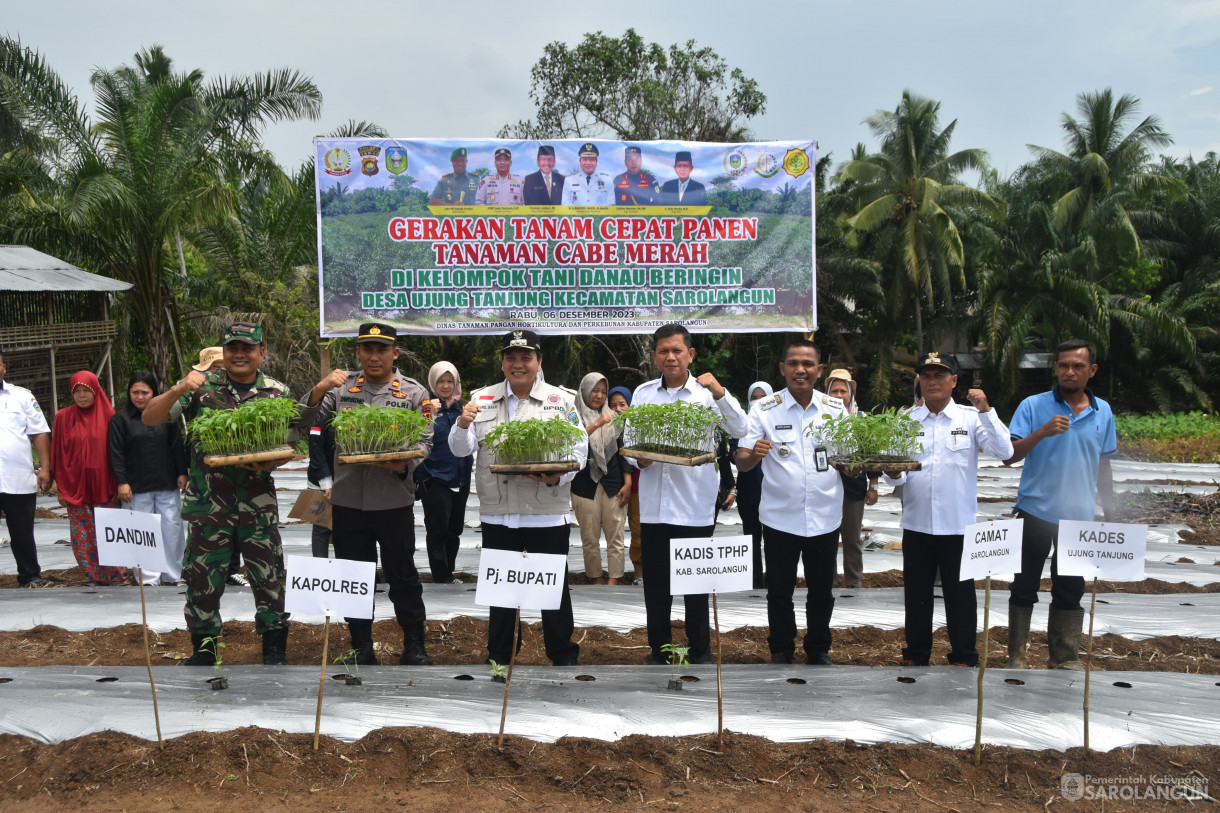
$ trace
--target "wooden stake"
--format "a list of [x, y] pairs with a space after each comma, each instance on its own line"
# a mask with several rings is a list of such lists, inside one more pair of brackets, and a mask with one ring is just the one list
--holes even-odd
[[982, 652], [978, 671], [976, 725], [976, 737], [974, 749], [974, 764], [977, 768], [981, 763], [981, 737], [983, 717], [984, 689], [984, 675], [987, 663], [989, 647], [989, 613], [991, 590], [991, 577], [989, 573], [985, 582], [984, 628]]
[[315, 729], [313, 745], [313, 750], [318, 751], [319, 747], [320, 721], [325, 683], [327, 675], [328, 645], [330, 616], [326, 615], [324, 625], [324, 635], [321, 672], [316, 713], [315, 722]]
[[1097, 589], [1097, 579], [1095, 575], [1092, 586], [1092, 595], [1089, 619], [1088, 641], [1085, 665], [1085, 681], [1083, 711], [1084, 735], [1084, 750], [1089, 751], [1089, 718], [1090, 696], [1091, 659], [1094, 636], [1094, 623]]
[[510, 687], [517, 651], [517, 646], [520, 633], [520, 606], [516, 609], [513, 644], [505, 683], [504, 696], [502, 706], [502, 712], [497, 746], [502, 748]]
[[163, 750], [164, 746], [159, 720], [159, 711], [155, 683], [151, 666], [151, 658], [148, 635], [147, 619], [142, 567], [137, 567], [136, 572], [140, 591], [143, 635], [147, 667], [152, 695], [155, 722], [159, 747]]
[[723, 690], [721, 669], [722, 665], [722, 644], [718, 616], [717, 594], [713, 591], [712, 598], [714, 619], [717, 641], [717, 660], [716, 665], [718, 710], [717, 749], [723, 753]]

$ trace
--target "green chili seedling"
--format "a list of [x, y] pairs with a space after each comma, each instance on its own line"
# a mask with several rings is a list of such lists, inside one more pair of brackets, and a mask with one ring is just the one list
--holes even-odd
[[533, 419], [505, 422], [492, 429], [485, 437], [484, 444], [494, 456], [496, 463], [514, 465], [560, 462], [573, 459], [572, 447], [585, 437], [585, 431], [560, 417], [549, 419]]
[[681, 668], [689, 669], [690, 664], [688, 659], [689, 647], [685, 646], [680, 646], [671, 643], [661, 646], [662, 651], [668, 654], [668, 659], [671, 666], [671, 679], [677, 680], [679, 676], [679, 672]]
[[494, 682], [506, 682], [508, 669], [507, 664], [501, 664], [489, 659], [488, 663], [489, 667], [489, 673]]
[[410, 409], [370, 405], [362, 405], [354, 408], [341, 410], [333, 417], [336, 445], [342, 455], [371, 454], [401, 451], [417, 447], [428, 430], [429, 423], [427, 418], [419, 412]]
[[188, 432], [206, 456], [225, 456], [258, 452], [289, 445], [290, 437], [299, 414], [297, 404], [289, 398], [257, 398], [232, 409], [204, 409], [188, 426]]
[[723, 423], [722, 417], [716, 410], [682, 401], [677, 401], [667, 404], [644, 404], [631, 407], [615, 417], [614, 424], [623, 434], [625, 447], [686, 458], [715, 451], [715, 429]]
[[879, 462], [903, 462], [912, 460], [914, 456], [922, 451], [922, 444], [919, 438], [920, 424], [895, 408], [870, 413], [862, 412], [829, 420], [820, 426], [810, 423], [806, 428], [806, 436], [818, 438], [833, 459], [854, 463]]

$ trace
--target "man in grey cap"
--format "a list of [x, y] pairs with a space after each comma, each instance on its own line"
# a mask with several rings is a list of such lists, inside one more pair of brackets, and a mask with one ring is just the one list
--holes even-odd
[[671, 206], [703, 206], [707, 205], [706, 193], [704, 185], [690, 179], [693, 169], [692, 154], [688, 151], [678, 151], [675, 155], [675, 162], [674, 167], [677, 178], [668, 181], [660, 188], [661, 204]]
[[524, 197], [526, 205], [562, 205], [565, 177], [561, 174], [553, 171], [555, 164], [555, 154], [554, 147], [549, 145], [540, 145], [537, 154], [537, 162], [539, 170], [524, 177]]
[[[425, 611], [418, 571], [414, 565], [415, 541], [413, 507], [416, 492], [412, 473], [419, 460], [358, 464], [345, 464], [333, 460], [332, 510], [333, 542], [337, 558], [376, 562], [379, 546], [383, 572], [389, 584], [389, 597], [405, 637], [401, 665], [431, 665], [425, 645]], [[336, 413], [368, 404], [423, 412], [428, 392], [416, 381], [400, 373], [394, 365], [399, 354], [395, 327], [379, 323], [360, 324], [355, 353], [362, 369], [358, 372], [333, 371], [303, 398], [302, 425], [325, 427]], [[355, 664], [378, 664], [373, 648], [372, 619], [347, 618]], [[421, 445], [427, 455], [432, 445], [430, 425]]]
[[523, 205], [523, 186], [521, 177], [511, 173], [512, 156], [509, 149], [501, 147], [494, 150], [494, 161], [496, 173], [483, 178], [475, 196], [475, 205], [508, 206]]
[[611, 178], [608, 172], [598, 171], [599, 150], [595, 144], [589, 142], [582, 145], [578, 154], [581, 171], [566, 178], [564, 194], [562, 200], [565, 205], [576, 206], [611, 206], [614, 201]]

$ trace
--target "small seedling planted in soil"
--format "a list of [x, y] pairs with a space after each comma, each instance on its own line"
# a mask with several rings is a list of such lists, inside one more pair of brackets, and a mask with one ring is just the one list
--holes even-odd
[[354, 649], [349, 649], [346, 653], [342, 654], [333, 661], [333, 665], [342, 665], [350, 669], [350, 673], [343, 675], [345, 685], [354, 686], [358, 686], [362, 685], [362, 678], [359, 677], [359, 667], [357, 659], [359, 652]]
[[681, 668], [689, 669], [689, 662], [688, 658], [689, 646], [678, 646], [671, 643], [662, 646], [662, 651], [668, 654], [668, 661], [671, 666], [671, 676], [667, 685], [667, 689], [677, 691], [682, 690], [683, 682], [679, 677]]
[[507, 679], [507, 665], [498, 663], [493, 660], [489, 660], [489, 673], [493, 682], [505, 683]]
[[213, 690], [223, 690], [228, 688], [228, 678], [221, 675], [221, 668], [223, 664], [223, 650], [226, 645], [219, 637], [208, 636], [204, 638], [200, 644], [200, 650], [212, 654], [214, 661], [213, 668], [215, 676], [208, 681]]

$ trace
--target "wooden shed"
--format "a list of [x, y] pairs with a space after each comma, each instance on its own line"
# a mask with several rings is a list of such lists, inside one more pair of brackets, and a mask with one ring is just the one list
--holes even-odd
[[73, 373], [85, 369], [95, 372], [107, 386], [112, 402], [115, 397], [111, 353], [116, 330], [110, 315], [111, 297], [130, 288], [131, 284], [87, 272], [64, 261], [25, 246], [0, 245], [0, 346], [7, 368], [5, 378], [32, 391], [49, 414], [53, 414], [69, 396], [68, 383]]

